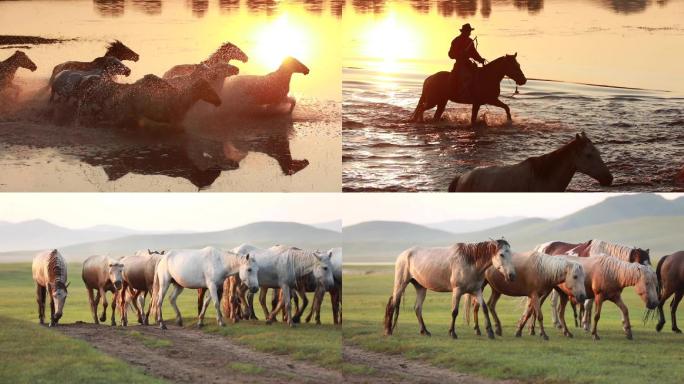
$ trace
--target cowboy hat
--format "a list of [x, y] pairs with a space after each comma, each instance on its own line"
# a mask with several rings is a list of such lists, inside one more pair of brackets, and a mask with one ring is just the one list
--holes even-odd
[[465, 23], [467, 24], [463, 24], [460, 30], [461, 32], [468, 31], [472, 31], [474, 30], [469, 23]]

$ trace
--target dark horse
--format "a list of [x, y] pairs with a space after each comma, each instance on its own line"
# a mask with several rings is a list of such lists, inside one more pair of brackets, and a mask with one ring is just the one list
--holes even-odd
[[509, 107], [498, 99], [500, 94], [500, 83], [505, 75], [510, 77], [519, 85], [524, 85], [527, 80], [516, 59], [517, 53], [513, 55], [506, 55], [491, 62], [476, 70], [473, 80], [473, 86], [471, 90], [471, 98], [466, 100], [457, 99], [455, 90], [451, 88], [449, 80], [450, 72], [444, 71], [433, 74], [424, 81], [421, 97], [411, 118], [410, 122], [423, 122], [423, 112], [437, 106], [433, 120], [439, 120], [448, 101], [465, 104], [472, 104], [471, 126], [475, 125], [478, 112], [480, 107], [485, 104], [501, 107], [506, 111], [508, 122], [512, 120]]
[[666, 255], [659, 260], [657, 266], [656, 271], [658, 282], [660, 288], [658, 309], [659, 319], [656, 329], [660, 333], [665, 323], [663, 307], [666, 300], [673, 294], [675, 295], [670, 304], [672, 324], [672, 332], [679, 333], [683, 332], [677, 327], [676, 316], [676, 311], [679, 303], [684, 295], [684, 251], [679, 251], [670, 255]]

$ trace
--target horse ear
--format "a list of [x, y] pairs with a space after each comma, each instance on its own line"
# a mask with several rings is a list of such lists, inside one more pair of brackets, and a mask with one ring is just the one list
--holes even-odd
[[249, 261], [249, 256], [250, 258], [249, 252], [247, 255], [246, 253], [245, 260]]
[[515, 52], [513, 56], [513, 57], [517, 57], [517, 52]]

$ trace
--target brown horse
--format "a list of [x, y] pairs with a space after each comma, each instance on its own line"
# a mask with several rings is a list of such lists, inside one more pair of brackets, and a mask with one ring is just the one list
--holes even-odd
[[[553, 241], [539, 245], [536, 249], [537, 251], [551, 255], [568, 255], [582, 257], [589, 257], [604, 254], [615, 257], [623, 261], [631, 263], [638, 263], [647, 266], [651, 265], [649, 249], [644, 249], [616, 244], [597, 239], [593, 239], [583, 243], [569, 243], [558, 241]], [[580, 307], [580, 317], [584, 326], [585, 330], [589, 330], [592, 303], [589, 301]], [[561, 324], [558, 317], [558, 295], [552, 292], [552, 319], [555, 326], [561, 329]], [[576, 303], [571, 301], [576, 326], [578, 326]], [[533, 332], [533, 324], [531, 324], [531, 332]]]
[[17, 51], [5, 60], [0, 62], [0, 95], [6, 90], [14, 90], [15, 92], [12, 98], [16, 99], [20, 92], [20, 88], [16, 85], [13, 82], [16, 72], [18, 68], [25, 68], [31, 70], [33, 73], [37, 68], [36, 64], [22, 51]]
[[34, 256], [32, 264], [32, 272], [33, 280], [36, 282], [39, 319], [40, 325], [44, 324], [46, 295], [50, 295], [50, 306], [51, 314], [49, 326], [55, 326], [63, 315], [63, 311], [67, 295], [67, 289], [69, 285], [67, 281], [67, 265], [64, 259], [56, 249], [42, 252]]
[[576, 172], [583, 173], [597, 180], [602, 186], [612, 185], [613, 176], [603, 161], [598, 150], [584, 132], [580, 132], [573, 140], [553, 151], [540, 156], [531, 157], [521, 162], [510, 165], [479, 167], [457, 176], [453, 179], [448, 188], [448, 192], [562, 192], [566, 190]]
[[248, 56], [239, 48], [235, 45], [229, 42], [223, 44], [204, 61], [199, 64], [185, 64], [177, 65], [168, 70], [163, 76], [164, 79], [171, 79], [175, 77], [191, 75], [198, 67], [202, 66], [213, 67], [222, 64], [229, 64], [230, 60], [237, 60], [244, 63], [248, 61]]
[[[131, 293], [131, 301], [137, 313], [139, 324], [148, 325], [151, 306], [150, 304], [146, 313], [144, 310], [144, 305], [145, 299], [148, 294], [152, 294], [155, 270], [156, 266], [164, 252], [152, 251], [148, 249], [147, 251], [138, 251], [135, 255], [123, 257], [119, 262], [123, 264], [122, 279], [122, 287], [119, 299], [120, 306], [121, 324], [125, 327], [128, 323], [128, 317], [126, 307], [126, 292]], [[140, 297], [140, 304], [138, 301]]]
[[670, 255], [666, 255], [659, 260], [657, 265], [656, 272], [660, 289], [659, 302], [658, 307], [659, 321], [655, 329], [660, 333], [665, 323], [663, 306], [668, 298], [673, 294], [675, 295], [670, 304], [672, 325], [672, 332], [679, 333], [683, 332], [677, 326], [676, 317], [676, 313], [678, 305], [684, 295], [684, 251], [679, 251]]
[[472, 104], [471, 126], [475, 125], [479, 108], [483, 105], [491, 105], [499, 107], [505, 110], [509, 122], [512, 121], [509, 107], [499, 99], [500, 91], [500, 84], [505, 75], [511, 78], [519, 85], [524, 85], [527, 80], [516, 59], [517, 53], [513, 55], [506, 55], [498, 58], [482, 67], [477, 69], [473, 79], [473, 85], [471, 91], [471, 98], [467, 100], [456, 99], [456, 92], [450, 86], [450, 71], [441, 71], [430, 76], [424, 81], [421, 95], [415, 110], [409, 121], [414, 122], [423, 122], [423, 112], [438, 106], [434, 116], [435, 121], [440, 120], [448, 101], [465, 104]]
[[[87, 291], [93, 319], [96, 324], [106, 321], [106, 312], [108, 304], [106, 296], [106, 292], [112, 292], [113, 296], [111, 306], [111, 325], [116, 325], [115, 316], [115, 310], [118, 292], [122, 288], [123, 282], [122, 272], [124, 267], [121, 263], [106, 256], [98, 255], [94, 255], [87, 258], [83, 263], [82, 277]], [[97, 307], [101, 297], [103, 301], [103, 312], [98, 322], [97, 311]], [[96, 291], [97, 295], [95, 297], [92, 291]]]
[[510, 244], [502, 239], [475, 243], [458, 243], [449, 247], [420, 248], [416, 247], [408, 249], [399, 255], [395, 264], [395, 275], [393, 292], [388, 301], [386, 308], [384, 324], [385, 335], [392, 335], [398, 319], [402, 294], [410, 282], [413, 284], [417, 294], [415, 311], [420, 327], [420, 333], [427, 336], [431, 335], [425, 326], [422, 315], [422, 307], [428, 289], [437, 292], [452, 292], [452, 317], [448, 335], [456, 339], [455, 325], [460, 299], [463, 294], [474, 294], [484, 312], [488, 337], [494, 339], [494, 334], [491, 327], [488, 309], [484, 301], [482, 290], [485, 271], [491, 267], [503, 274], [506, 280], [515, 281], [516, 273], [511, 258]]
[[[600, 340], [597, 331], [597, 326], [600, 316], [603, 302], [607, 300], [615, 303], [622, 313], [623, 328], [628, 339], [632, 339], [631, 325], [628, 315], [628, 310], [621, 297], [621, 293], [625, 287], [634, 286], [637, 294], [646, 305], [649, 310], [655, 309], [658, 305], [658, 284], [656, 273], [649, 267], [640, 264], [623, 261], [615, 257], [603, 255], [589, 257], [563, 256], [572, 261], [578, 262], [582, 265], [586, 276], [585, 283], [587, 296], [595, 301], [596, 310], [592, 330], [593, 340]], [[568, 297], [574, 295], [564, 283], [558, 286], [562, 292], [559, 315], [564, 331], [569, 333], [563, 316]], [[525, 323], [532, 312], [528, 310], [524, 321]]]
[[[137, 62], [139, 59], [139, 55], [118, 40], [115, 41], [108, 44], [107, 49], [103, 57], [113, 57], [121, 61], [127, 60]], [[97, 62], [94, 60], [89, 62], [70, 61], [56, 65], [54, 68], [48, 84], [51, 86], [56, 75], [60, 72], [66, 70], [91, 71], [97, 68]]]
[[[515, 281], [507, 281], [496, 271], [490, 268], [485, 272], [486, 283], [491, 287], [492, 293], [487, 303], [495, 322], [495, 333], [501, 337], [502, 331], [501, 324], [496, 311], [496, 303], [502, 295], [521, 297], [528, 296], [528, 304], [539, 322], [540, 330], [540, 336], [545, 340], [549, 339], [544, 329], [541, 307], [544, 298], [559, 284], [564, 284], [580, 302], [586, 299], [585, 276], [582, 266], [578, 263], [570, 261], [560, 256], [551, 256], [534, 251], [530, 253], [521, 254], [513, 253], [512, 261], [517, 275]], [[478, 306], [476, 302], [474, 308], [475, 330], [479, 336], [480, 332], [478, 322]], [[519, 338], [524, 324], [521, 317], [515, 336]]]

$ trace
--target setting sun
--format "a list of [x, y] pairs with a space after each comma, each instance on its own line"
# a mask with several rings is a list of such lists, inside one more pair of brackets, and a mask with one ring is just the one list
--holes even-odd
[[255, 45], [253, 51], [253, 56], [257, 64], [268, 69], [274, 69], [278, 67], [283, 59], [288, 56], [292, 56], [304, 62], [309, 61], [310, 57], [310, 48], [311, 42], [309, 36], [305, 30], [289, 14], [284, 14], [255, 32]]
[[364, 54], [379, 61], [378, 65], [383, 72], [392, 72], [398, 70], [399, 62], [404, 59], [416, 59], [417, 47], [415, 36], [408, 27], [408, 23], [402, 23], [397, 21], [396, 14], [390, 13], [384, 20], [373, 23], [364, 35], [364, 39], [365, 43], [362, 48]]

